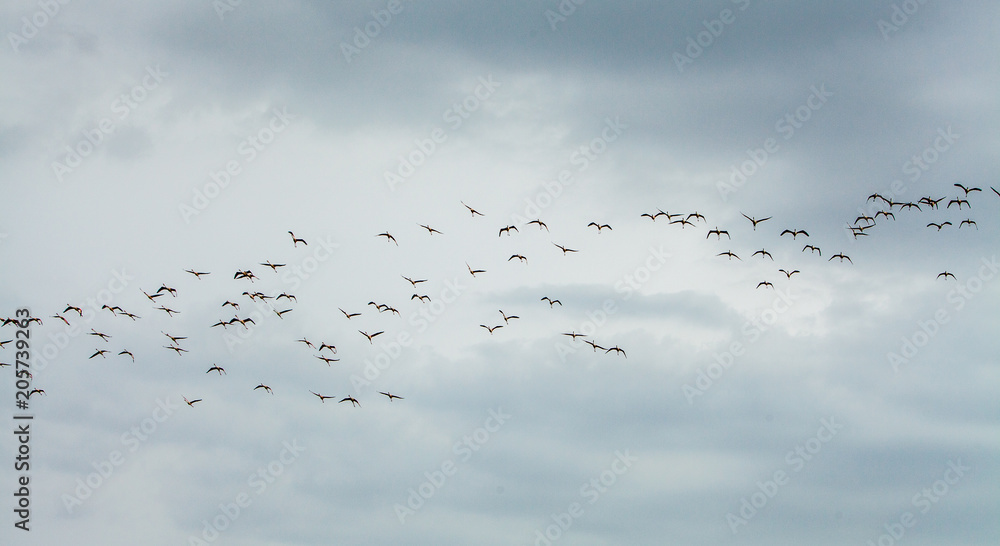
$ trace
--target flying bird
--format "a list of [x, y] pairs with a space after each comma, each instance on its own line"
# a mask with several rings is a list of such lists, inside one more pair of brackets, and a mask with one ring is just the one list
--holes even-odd
[[483, 273], [487, 271], [479, 269], [473, 270], [470, 265], [466, 262], [467, 267], [471, 275], [475, 277], [476, 273]]
[[402, 278], [411, 283], [411, 284], [415, 289], [416, 285], [420, 283], [427, 282], [427, 279], [421, 279], [415, 280], [408, 277], [404, 276], [401, 275]]
[[606, 228], [610, 230], [612, 230], [611, 226], [607, 224], [599, 224], [595, 222], [590, 222], [586, 227], [595, 226], [598, 230], [599, 235], [603, 229]]
[[706, 236], [707, 240], [712, 234], [716, 234], [719, 240], [721, 240], [721, 235], [726, 234], [731, 241], [731, 237], [727, 230], [720, 230], [716, 227], [715, 229], [709, 231]]
[[127, 350], [124, 350], [120, 352], [119, 351], [118, 355], [129, 355], [134, 363], [135, 359], [134, 354]]
[[752, 257], [758, 255], [758, 254], [762, 255], [762, 258], [767, 257], [771, 259], [773, 262], [773, 257], [769, 252], [764, 249], [760, 249], [762, 250], [757, 251], [752, 254]]
[[273, 264], [268, 260], [262, 263], [258, 264], [264, 266], [271, 268], [273, 272], [277, 272], [277, 268], [286, 266], [286, 264]]
[[213, 365], [213, 366], [209, 368], [206, 372], [206, 373], [210, 373], [213, 371], [217, 371], [220, 376], [226, 373], [224, 368], [220, 367], [217, 365]]
[[182, 351], [183, 352], [189, 352], [185, 349], [181, 348], [180, 347], [171, 345], [172, 346], [164, 346], [162, 347], [167, 348], [175, 351], [178, 356], [181, 356]]
[[325, 399], [332, 399], [336, 397], [332, 396], [326, 396], [315, 392], [310, 390], [309, 392], [318, 397], [321, 401], [321, 402], [325, 403]]
[[758, 288], [758, 289], [763, 286], [765, 287], [769, 287], [773, 289], [774, 287], [772, 283], [768, 281], [763, 281], [759, 282], [756, 288]]
[[562, 250], [564, 256], [565, 256], [567, 252], [578, 252], [577, 250], [568, 248], [558, 244], [554, 243], [552, 243], [556, 246], [561, 250]]
[[105, 355], [108, 351], [106, 350], [97, 350], [94, 354], [89, 357], [89, 359], [91, 359], [99, 355], [103, 358], [106, 358]]
[[506, 325], [511, 319], [518, 319], [521, 317], [514, 315], [507, 315], [501, 310], [499, 310]]
[[331, 358], [320, 355], [313, 355], [318, 359], [323, 360], [329, 366], [331, 362], [337, 362], [341, 359], [335, 358]]
[[938, 274], [936, 278], [939, 278], [943, 277], [946, 279], [949, 277], [953, 278], [951, 279], [956, 279], [955, 275], [947, 271]]
[[830, 257], [828, 261], [832, 261], [835, 258], [839, 258], [841, 263], [845, 260], [845, 259], [853, 264], [853, 261], [847, 256], [842, 253], [838, 253]]
[[473, 217], [476, 215], [484, 216], [483, 214], [466, 204], [464, 202], [460, 202], [470, 211], [471, 216]]
[[[151, 301], [155, 303], [155, 298], [163, 296], [163, 294], [161, 293], [157, 293], [153, 295], [148, 294], [148, 293], [143, 290], [142, 289], [143, 294]], [[82, 317], [82, 313], [81, 311], [81, 315]]]
[[388, 392], [384, 392], [380, 391], [379, 394], [385, 395], [389, 398], [390, 402], [394, 399], [403, 399], [405, 398], [390, 393]]
[[36, 389], [33, 389], [27, 393], [27, 398], [28, 396], [29, 400], [32, 395], [37, 393], [38, 394], [45, 395], [45, 391], [42, 389], [34, 388]]
[[519, 231], [516, 226], [510, 225], [507, 226], [499, 230], [498, 237], [503, 235], [506, 232], [508, 236], [510, 236], [510, 232], [511, 230], [520, 232]]
[[273, 309], [274, 313], [280, 318], [284, 318], [283, 317], [282, 315], [293, 310], [289, 308], [290, 309], [285, 309], [281, 311], [279, 311], [275, 309]]
[[499, 325], [491, 327], [484, 324], [480, 324], [480, 326], [488, 330], [488, 332], [492, 335], [494, 331], [495, 330], [503, 327], [503, 325]]
[[164, 291], [168, 292], [172, 297], [176, 297], [177, 293], [177, 290], [168, 286], [164, 284], [157, 291], [158, 294]]
[[622, 355], [623, 357], [627, 358], [627, 356], [624, 350], [620, 348], [616, 345], [616, 346], [610, 348], [606, 350], [605, 354], [615, 351], [617, 353]]
[[318, 347], [317, 352], [321, 352], [324, 349], [329, 349], [333, 354], [337, 354], [337, 349], [335, 345], [329, 344], [328, 344], [324, 342]]
[[346, 401], [350, 401], [351, 402], [353, 407], [357, 407], [361, 404], [354, 398], [350, 396], [348, 396], [339, 401], [339, 403], [342, 403]]
[[255, 390], [263, 388], [265, 391], [266, 392], [273, 395], [273, 393], [272, 389], [268, 386], [262, 383], [252, 389]]
[[509, 261], [510, 261], [516, 258], [520, 260], [523, 264], [527, 262], [527, 258], [524, 256], [520, 254], [512, 254], [508, 260]]
[[550, 231], [546, 224], [539, 219], [536, 219], [531, 221], [527, 222], [528, 225], [533, 224], [537, 224], [539, 227], [540, 231], [543, 227], [546, 231]]
[[705, 217], [696, 211], [687, 215], [686, 220], [690, 220], [692, 218], [706, 222], [706, 221]]
[[977, 187], [967, 187], [963, 185], [960, 183], [956, 183], [953, 185], [961, 189], [965, 192], [965, 196], [968, 196], [969, 193], [976, 191], [982, 191], [981, 188]]
[[670, 224], [680, 224], [683, 230], [686, 226], [694, 226], [694, 223], [691, 222], [686, 219], [682, 219], [678, 220], [674, 220], [670, 221]]
[[799, 235], [803, 235], [807, 237], [810, 235], [804, 230], [794, 230], [785, 229], [779, 236], [779, 237], [789, 233], [793, 236], [793, 240]]
[[431, 301], [431, 298], [427, 295], [421, 295], [414, 293], [411, 297], [411, 302], [413, 299], [417, 299], [422, 302], [427, 301]]
[[300, 342], [301, 342], [308, 346], [309, 347], [315, 349], [315, 346], [309, 341], [305, 338], [303, 338], [295, 341]]
[[777, 271], [784, 273], [789, 280], [794, 273], [799, 273], [801, 272], [797, 269], [790, 272], [782, 268]]
[[392, 235], [387, 232], [383, 232], [375, 236], [380, 237], [386, 237], [387, 242], [391, 240], [394, 243], [398, 246], [398, 242], [396, 240]]
[[297, 303], [297, 299], [294, 295], [282, 292], [282, 293], [278, 295], [275, 299], [276, 301], [281, 299], [283, 298], [294, 301]]
[[958, 205], [959, 210], [962, 210], [962, 204], [968, 205], [971, 209], [971, 205], [968, 200], [964, 199], [952, 199], [947, 203], [946, 209], [950, 208], [952, 204]]
[[577, 333], [574, 331], [572, 332], [566, 333], [562, 333], [562, 335], [570, 337], [574, 340], [578, 337], [583, 337], [586, 335], [584, 334]]
[[57, 315], [52, 315], [52, 318], [56, 318], [61, 320], [68, 326], [70, 326], [70, 324], [66, 318], [59, 314], [55, 314]]
[[187, 339], [187, 337], [183, 336], [174, 336], [161, 331], [164, 335], [170, 339], [174, 344], [179, 344], [178, 342], [181, 340]]
[[812, 253], [818, 253], [821, 257], [822, 255], [821, 251], [818, 247], [811, 245], [806, 244], [803, 248], [802, 252], [803, 252], [808, 249]]
[[594, 350], [595, 353], [597, 349], [606, 350], [606, 348], [601, 346], [590, 340], [584, 340], [584, 342], [591, 346]]
[[80, 317], [84, 316], [83, 315], [83, 311], [81, 308], [70, 305], [67, 305], [66, 309], [64, 309], [63, 313], [65, 313], [71, 310], [77, 312]]
[[210, 274], [210, 272], [199, 272], [189, 269], [184, 271], [187, 272], [193, 275], [200, 280], [201, 276]]
[[741, 261], [743, 261], [739, 258], [740, 257], [731, 251], [728, 251], [717, 254], [717, 256], [728, 256], [728, 259], [731, 261], [732, 258], [735, 258]]
[[345, 311], [341, 308], [337, 308], [349, 319], [350, 319], [355, 316], [359, 316], [362, 314], [359, 312], [353, 313], [349, 313]]
[[187, 403], [191, 408], [195, 403], [203, 401], [200, 399], [188, 400], [186, 397], [182, 397], [185, 403]]
[[758, 223], [763, 222], [772, 218], [773, 217], [767, 217], [759, 219], [754, 218], [745, 214], [741, 213], [741, 215], [748, 219], [752, 224], [754, 232]]
[[169, 315], [167, 316], [172, 316], [172, 314], [179, 313], [179, 312], [163, 306], [159, 306], [161, 307], [157, 307], [154, 309], [166, 311], [165, 312]]
[[556, 299], [552, 299], [547, 296], [541, 298], [541, 301], [546, 301], [550, 304], [550, 308], [556, 303], [557, 303], [561, 306], [563, 305], [562, 304], [560, 300]]
[[377, 336], [383, 333], [384, 333], [384, 331], [380, 331], [373, 334], [368, 334], [367, 332], [359, 330], [359, 332], [363, 335], [369, 340], [370, 344], [374, 344], [373, 343], [372, 339]]
[[427, 230], [429, 234], [433, 235], [435, 233], [441, 234], [443, 233], [427, 225], [419, 224], [417, 224], [421, 227]]
[[975, 221], [974, 221], [970, 219], [964, 219], [959, 225], [959, 229], [964, 225], [969, 224], [967, 225], [974, 226], [978, 231], [978, 226]]
[[111, 336], [108, 335], [100, 332], [98, 332], [92, 328], [92, 331], [87, 335], [91, 335], [99, 337], [104, 341], [107, 342], [108, 340]]
[[292, 239], [293, 243], [294, 246], [297, 247], [297, 244], [300, 242], [305, 245], [308, 246], [307, 242], [304, 239], [298, 238], [297, 239], [292, 231], [288, 231], [288, 232]]

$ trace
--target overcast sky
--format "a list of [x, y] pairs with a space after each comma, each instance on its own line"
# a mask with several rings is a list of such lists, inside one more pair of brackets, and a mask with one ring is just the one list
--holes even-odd
[[[0, 181], [0, 317], [31, 310], [31, 387], [30, 410], [15, 409], [15, 366], [4, 367], [3, 416], [30, 415], [30, 532], [15, 528], [17, 435], [0, 435], [5, 544], [465, 545], [994, 544], [1000, 536], [998, 372], [1000, 197], [997, 8], [994, 2], [573, 2], [279, 2], [195, 1], [118, 3], [17, 0], [0, 7]], [[7, 344], [0, 361], [15, 364], [15, 344]], [[0, 342], [16, 338], [10, 325], [0, 328]]]

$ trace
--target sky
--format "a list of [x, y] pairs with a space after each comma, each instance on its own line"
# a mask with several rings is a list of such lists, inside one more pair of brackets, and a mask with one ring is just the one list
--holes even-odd
[[18, 0], [0, 6], [0, 185], [0, 317], [41, 319], [0, 326], [0, 341], [28, 339], [24, 360], [15, 341], [0, 348], [3, 416], [15, 434], [0, 435], [4, 544], [437, 545], [995, 544], [1000, 536], [999, 467], [1000, 196], [997, 5], [987, 1], [763, 2], [435, 1], [384, 0], [350, 3], [213, 0], [127, 3]]

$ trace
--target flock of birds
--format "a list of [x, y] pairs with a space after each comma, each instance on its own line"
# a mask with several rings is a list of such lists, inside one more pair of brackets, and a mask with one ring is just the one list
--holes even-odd
[[[926, 196], [915, 202], [896, 202], [875, 192], [865, 200], [879, 209], [864, 213], [846, 226], [855, 239], [869, 235], [881, 219], [895, 221], [897, 212], [938, 210], [947, 198], [944, 210], [954, 207], [960, 212], [971, 208], [970, 195], [982, 192], [981, 188], [956, 183], [962, 194], [953, 198]], [[240, 294], [254, 303], [263, 304], [280, 319], [292, 312], [298, 301], [295, 295], [284, 292], [272, 295], [256, 290], [246, 289]], [[660, 218], [683, 229], [709, 225], [707, 219], [697, 211], [689, 213], [671, 213], [658, 209], [638, 215], [656, 223]], [[169, 318], [181, 312], [164, 303], [177, 299], [179, 290], [163, 283], [155, 292], [140, 291], [151, 304], [152, 311], [162, 311]], [[233, 317], [219, 320], [206, 328], [247, 328], [256, 324], [251, 316], [240, 317], [239, 297], [225, 300], [218, 307], [233, 311]], [[316, 343], [304, 337], [293, 341], [315, 352], [314, 357], [328, 365], [339, 361], [336, 344], [326, 341]], [[583, 334], [572, 331], [560, 334], [591, 347], [595, 351], [627, 358], [626, 351], [617, 345], [605, 346]], [[927, 228], [948, 229], [979, 228], [974, 219], [955, 217], [927, 223]], [[114, 352], [106, 348], [113, 335], [91, 328], [87, 335], [101, 342], [89, 358], [105, 358]], [[502, 310], [498, 311], [502, 320], [478, 324], [491, 335], [521, 317]], [[170, 341], [161, 347], [181, 357], [190, 351], [181, 345], [188, 337], [160, 331]], [[84, 318], [84, 310], [79, 306], [67, 305], [61, 312], [50, 316], [70, 326], [72, 319], [78, 320]], [[430, 295], [419, 293], [421, 284], [429, 280], [400, 275], [415, 291], [409, 300], [424, 304], [431, 302]], [[339, 397], [307, 390], [322, 403], [329, 399], [360, 408], [361, 402], [351, 395]], [[116, 305], [105, 305], [100, 308], [114, 316], [136, 321], [143, 318]], [[805, 229], [787, 228], [778, 233], [778, 239], [807, 239], [811, 236]], [[733, 241], [729, 231], [716, 226], [706, 230], [706, 239]], [[378, 315], [387, 314], [401, 316], [399, 309], [387, 303], [368, 301]], [[239, 269], [233, 275], [233, 281], [246, 281], [251, 285], [261, 278], [250, 269]], [[0, 328], [31, 323], [43, 324], [40, 317], [19, 320], [8, 318], [0, 319]], [[759, 218], [740, 212], [754, 230], [773, 219], [769, 216]], [[764, 247], [749, 255], [748, 259], [774, 260], [772, 253]], [[372, 331], [356, 329], [372, 346], [376, 337], [385, 334], [385, 330]], [[287, 265], [266, 260], [258, 264], [276, 274]], [[595, 229], [597, 234], [614, 230], [608, 223], [590, 222], [586, 227]], [[823, 258], [823, 251], [817, 246], [807, 243], [800, 251]], [[498, 238], [521, 232], [514, 224], [499, 228]], [[827, 256], [826, 261], [853, 262], [843, 251]], [[802, 272], [789, 266], [775, 269], [787, 279]], [[550, 231], [548, 225], [539, 218], [525, 222], [523, 227], [534, 225], [540, 230]], [[275, 390], [261, 381], [250, 390], [273, 395]], [[345, 320], [350, 321], [362, 315], [362, 311], [349, 311], [338, 307]], [[204, 373], [208, 374], [227, 375], [225, 368], [214, 363]], [[293, 247], [308, 246], [308, 242], [288, 231]], [[551, 242], [564, 256], [580, 251], [555, 242]], [[444, 235], [441, 231], [426, 224], [416, 224], [431, 236]], [[731, 248], [715, 256], [744, 261]], [[187, 269], [183, 271], [199, 280], [212, 272]], [[472, 277], [487, 273], [485, 269], [473, 267], [466, 261], [467, 270]], [[395, 236], [386, 231], [375, 236], [399, 246]], [[551, 308], [563, 302], [547, 295], [539, 299]], [[123, 347], [115, 356], [127, 357], [134, 363], [137, 355]], [[461, 202], [473, 219], [484, 214], [466, 203]], [[388, 391], [378, 391], [390, 402], [405, 399]], [[506, 260], [527, 263], [528, 257], [515, 252]], [[773, 281], [766, 279], [757, 282], [756, 288], [775, 288]], [[936, 275], [938, 279], [955, 279], [955, 275], [947, 270]], [[204, 399], [184, 397], [185, 403], [192, 407]], [[0, 341], [1, 350], [14, 340]], [[33, 389], [29, 395], [46, 393], [41, 389]], [[989, 188], [1000, 198], [1000, 190]], [[0, 361], [0, 367], [11, 365]]]

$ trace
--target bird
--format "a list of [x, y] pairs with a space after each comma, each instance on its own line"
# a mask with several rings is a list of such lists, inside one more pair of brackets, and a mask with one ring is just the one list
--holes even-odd
[[268, 386], [262, 383], [252, 389], [255, 390], [263, 388], [267, 393], [274, 395], [272, 389]]
[[562, 250], [564, 256], [565, 256], [567, 252], [578, 252], [577, 250], [568, 248], [564, 246], [554, 243], [552, 243], [556, 246], [561, 250]]
[[801, 272], [797, 269], [790, 272], [782, 268], [777, 271], [784, 273], [789, 280], [794, 273], [799, 273]]
[[252, 282], [258, 277], [250, 270], [238, 270], [234, 275], [234, 279], [247, 279]]
[[266, 261], [258, 264], [260, 265], [268, 267], [272, 269], [272, 271], [277, 272], [277, 268], [281, 267], [285, 267], [286, 264], [273, 264], [268, 260]]
[[659, 214], [643, 213], [639, 215], [641, 216], [639, 217], [647, 217], [651, 219], [651, 220], [655, 222], [656, 218]]
[[511, 230], [520, 232], [519, 231], [516, 226], [510, 225], [507, 226], [499, 230], [498, 237], [503, 235], [506, 232], [508, 236], [510, 236], [510, 232]]
[[686, 225], [694, 226], [694, 223], [693, 223], [686, 219], [682, 219], [678, 220], [674, 220], [670, 221], [670, 224], [680, 224], [682, 229], [684, 229]]
[[33, 322], [42, 325], [43, 323], [42, 319], [38, 317], [30, 317], [32, 318], [23, 319], [25, 322], [29, 324]]
[[829, 259], [828, 261], [832, 261], [835, 258], [839, 258], [841, 263], [846, 259], [847, 260], [853, 264], [853, 261], [847, 256], [842, 253], [837, 253], [839, 254], [832, 255]]
[[379, 394], [385, 395], [389, 398], [390, 402], [394, 399], [403, 399], [405, 398], [389, 393], [390, 392], [385, 392], [379, 391]]
[[731, 261], [732, 258], [735, 258], [741, 261], [743, 261], [739, 258], [740, 257], [731, 251], [728, 251], [717, 254], [717, 256], [728, 256], [728, 259]]
[[383, 232], [375, 236], [380, 237], [386, 237], [387, 242], [391, 241], [397, 245], [398, 247], [398, 243], [395, 238], [391, 234], [387, 232]]
[[964, 225], [969, 224], [967, 225], [974, 226], [978, 231], [978, 226], [975, 221], [974, 221], [970, 219], [964, 219], [959, 225], [959, 229]]
[[337, 354], [337, 349], [335, 345], [329, 344], [324, 342], [317, 348], [317, 352], [321, 352], [324, 349], [329, 349], [333, 354]]
[[597, 349], [606, 350], [606, 348], [601, 346], [590, 340], [584, 340], [584, 342], [591, 346], [594, 350], [595, 353]]
[[574, 330], [573, 332], [566, 333], [562, 333], [562, 335], [570, 337], [574, 340], [578, 337], [583, 337], [586, 335], [578, 333], [577, 334]]
[[120, 352], [119, 351], [118, 355], [129, 355], [134, 363], [135, 359], [134, 354], [127, 350], [124, 350]]
[[520, 254], [512, 254], [508, 260], [509, 261], [510, 261], [516, 258], [520, 260], [523, 264], [527, 262], [527, 258], [524, 256]]
[[938, 204], [942, 201], [947, 197], [945, 197], [934, 199], [928, 196], [927, 197], [923, 197], [917, 202], [927, 204], [930, 208], [934, 209], [938, 209]]
[[[160, 297], [164, 294], [161, 293], [157, 293], [153, 295], [148, 294], [148, 293], [143, 290], [142, 289], [143, 294], [151, 301], [155, 303], [155, 298]], [[81, 315], [82, 317], [82, 313], [81, 311]]]
[[132, 313], [126, 312], [122, 312], [123, 315], [128, 317], [134, 321], [138, 318], [142, 318]]
[[0, 348], [2, 348], [6, 345], [13, 342], [14, 340], [12, 339], [10, 340], [4, 341], [0, 341]]
[[315, 349], [315, 346], [309, 341], [305, 338], [303, 338], [295, 341], [300, 342], [301, 342], [308, 346], [309, 347]]
[[383, 333], [384, 333], [384, 331], [380, 331], [373, 334], [368, 334], [367, 332], [359, 330], [359, 332], [363, 335], [369, 340], [370, 344], [374, 344], [373, 343], [372, 339], [377, 336]]
[[821, 250], [818, 247], [811, 245], [806, 244], [803, 248], [802, 252], [803, 252], [808, 249], [811, 253], [815, 252], [822, 256]]
[[612, 230], [611, 226], [607, 224], [599, 224], [595, 222], [590, 222], [587, 226], [587, 227], [594, 226], [597, 228], [599, 234], [601, 233], [602, 229], [606, 228], [610, 230]]
[[310, 390], [309, 392], [318, 397], [321, 401], [321, 402], [325, 403], [325, 399], [332, 399], [336, 397], [332, 396], [328, 396], [320, 394]]
[[66, 318], [59, 314], [55, 314], [57, 315], [52, 315], [52, 318], [56, 318], [61, 320], [68, 326], [70, 326], [70, 324]]
[[293, 243], [294, 246], [297, 247], [297, 244], [300, 242], [305, 245], [308, 246], [308, 244], [305, 240], [300, 238], [296, 238], [293, 232], [289, 230], [288, 232], [292, 239]]
[[156, 293], [160, 293], [164, 291], [165, 291], [171, 295], [172, 297], [176, 297], [177, 293], [177, 290], [168, 286], [164, 284], [158, 289]]
[[117, 306], [115, 307], [111, 307], [106, 304], [105, 304], [103, 305], [102, 305], [101, 309], [108, 309], [113, 315], [117, 315], [116, 310]]
[[501, 310], [499, 310], [506, 325], [511, 319], [519, 319], [520, 317], [516, 315], [507, 315]]
[[354, 398], [350, 396], [340, 399], [339, 403], [342, 403], [346, 401], [350, 401], [354, 407], [360, 406], [360, 402], [359, 402]]
[[494, 331], [495, 330], [503, 327], [503, 325], [499, 325], [491, 327], [484, 324], [480, 324], [480, 326], [488, 330], [488, 332], [492, 335]]
[[318, 359], [323, 360], [329, 366], [331, 361], [332, 362], [336, 362], [340, 360], [341, 359], [335, 358], [331, 358], [320, 355], [313, 355]]
[[696, 211], [687, 215], [686, 220], [690, 220], [691, 218], [695, 218], [695, 220], [699, 220], [699, 219], [704, 222], [706, 222], [706, 221], [705, 217]]
[[869, 195], [866, 201], [866, 202], [871, 201], [873, 201], [877, 199], [881, 199], [887, 203], [890, 201], [878, 193], [874, 193], [870, 195]]
[[278, 295], [275, 299], [276, 301], [281, 299], [282, 298], [283, 298], [297, 302], [297, 299], [294, 295], [282, 292], [282, 293]]
[[475, 277], [476, 273], [483, 273], [487, 271], [479, 269], [473, 270], [470, 265], [466, 262], [467, 267], [471, 275]]
[[762, 258], [767, 257], [773, 260], [773, 256], [767, 251], [764, 249], [760, 249], [762, 250], [757, 251], [752, 254], [752, 257], [758, 254], [762, 255]]
[[45, 391], [42, 389], [34, 388], [36, 389], [33, 389], [27, 393], [27, 397], [30, 399], [31, 395], [38, 393], [37, 394], [45, 395]]
[[186, 397], [182, 397], [185, 403], [187, 403], [191, 408], [195, 403], [203, 401], [200, 399], [188, 400]]
[[740, 214], [747, 219], [752, 223], [753, 229], [755, 231], [757, 224], [763, 222], [772, 218], [773, 217], [769, 217], [758, 219], [756, 219], [743, 213]]
[[164, 335], [170, 339], [171, 339], [172, 343], [177, 344], [181, 340], [187, 339], [187, 337], [183, 336], [174, 336], [161, 331]]
[[936, 278], [939, 278], [943, 277], [946, 279], [949, 277], [953, 278], [951, 279], [956, 279], [955, 275], [947, 271], [938, 274]]
[[282, 315], [293, 310], [289, 308], [290, 309], [285, 309], [281, 311], [279, 311], [275, 309], [273, 309], [275, 313], [279, 318], [283, 318], [283, 316]]
[[996, 194], [1000, 197], [1000, 191], [999, 191], [995, 188], [991, 186], [990, 185], [990, 189]]
[[103, 358], [107, 358], [104, 356], [108, 351], [106, 350], [97, 350], [94, 354], [89, 357], [89, 359], [91, 359], [99, 355]]
[[756, 288], [758, 288], [758, 289], [762, 286], [769, 287], [773, 289], [774, 287], [772, 283], [768, 281], [762, 281], [760, 282], [759, 282]]
[[719, 230], [717, 226], [715, 229], [709, 231], [706, 236], [707, 240], [712, 234], [716, 234], [719, 240], [721, 240], [721, 235], [726, 234], [731, 241], [731, 237], [727, 230]]
[[76, 311], [81, 318], [83, 315], [83, 311], [81, 308], [70, 305], [67, 305], [63, 312], [64, 313], [65, 313], [72, 310], [72, 311]]
[[427, 302], [431, 301], [431, 298], [427, 295], [421, 295], [414, 293], [411, 297], [411, 302], [413, 299], [417, 299], [422, 302], [426, 300]]
[[228, 322], [220, 320], [214, 324], [211, 325], [211, 327], [222, 326], [225, 330], [229, 324], [233, 323], [232, 322], [232, 321]]
[[871, 224], [875, 224], [875, 218], [871, 216], [865, 215], [867, 214], [861, 214], [863, 215], [857, 217], [855, 221], [855, 225], [856, 224], [861, 220], [865, 220]]
[[185, 349], [181, 348], [180, 347], [171, 345], [172, 346], [164, 346], [162, 347], [167, 348], [175, 351], [178, 356], [181, 356], [182, 351], [183, 352], [189, 352]]
[[540, 231], [543, 227], [546, 231], [550, 231], [547, 225], [539, 219], [537, 219], [527, 222], [527, 224], [537, 224], [539, 227]]
[[199, 272], [189, 269], [184, 271], [187, 272], [193, 275], [200, 280], [201, 276], [210, 274], [210, 272]]
[[111, 336], [108, 335], [100, 332], [98, 332], [92, 328], [92, 331], [87, 335], [91, 335], [99, 337], [104, 341], [107, 342], [108, 340]]
[[213, 366], [209, 368], [206, 372], [207, 373], [211, 373], [212, 371], [216, 371], [220, 375], [222, 375], [226, 373], [224, 368], [221, 367], [217, 365], [213, 365]]
[[617, 345], [615, 346], [607, 349], [605, 353], [606, 354], [611, 352], [614, 351], [619, 354], [620, 354], [624, 357], [627, 358], [627, 356], [624, 350], [620, 348]]
[[541, 301], [546, 301], [550, 304], [550, 309], [554, 304], [558, 303], [561, 307], [563, 305], [562, 304], [560, 300], [556, 299], [552, 299], [547, 296], [541, 298]]
[[161, 307], [156, 307], [155, 309], [164, 311], [170, 316], [175, 313], [179, 313], [179, 312], [169, 308], [163, 307], [165, 306], [159, 306]]
[[353, 313], [349, 313], [345, 311], [341, 308], [337, 308], [346, 316], [346, 318], [350, 319], [355, 316], [359, 316], [362, 314], [359, 312]]
[[968, 196], [969, 193], [976, 191], [982, 191], [981, 188], [975, 187], [967, 187], [959, 183], [952, 184], [961, 189], [965, 192], [965, 196]]
[[441, 234], [443, 233], [427, 225], [419, 224], [417, 224], [421, 227], [427, 230], [429, 234], [433, 235], [435, 233]]
[[879, 216], [883, 216], [887, 218], [893, 218], [891, 219], [895, 221], [895, 217], [893, 212], [881, 210], [875, 213], [874, 219], [877, 220]]
[[807, 237], [810, 235], [804, 230], [794, 230], [784, 229], [778, 237], [785, 235], [787, 233], [793, 235], [793, 240], [799, 235], [803, 235]]
[[427, 282], [427, 279], [421, 279], [415, 280], [405, 276], [401, 275], [402, 278], [411, 283], [411, 285], [416, 289], [416, 285], [420, 283]]
[[473, 217], [476, 215], [484, 216], [484, 214], [483, 214], [466, 204], [462, 200], [462, 205], [466, 207], [470, 212], [471, 216]]
[[971, 209], [971, 205], [968, 200], [964, 199], [952, 199], [947, 203], [946, 209], [950, 208], [951, 205], [954, 204], [958, 205], [959, 210], [961, 210], [963, 204], [968, 205]]

